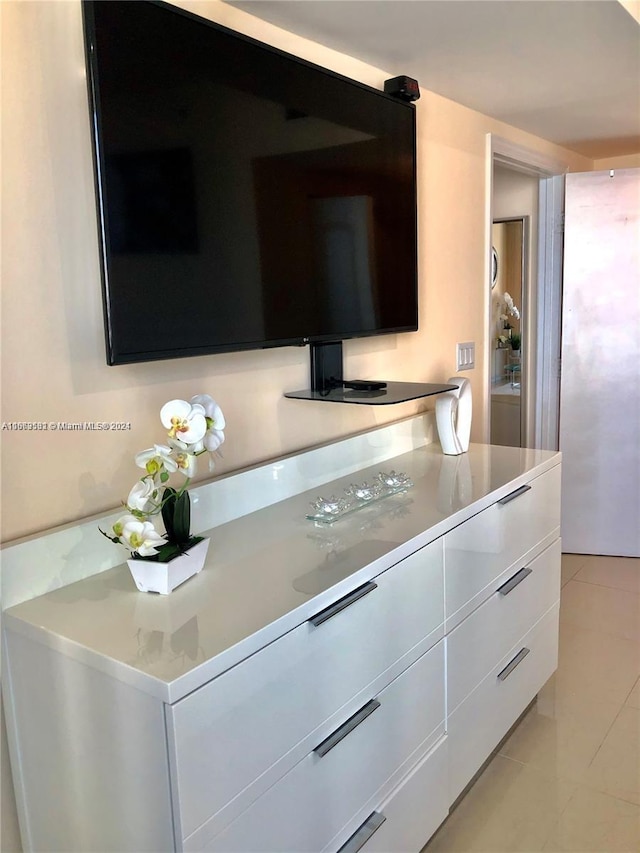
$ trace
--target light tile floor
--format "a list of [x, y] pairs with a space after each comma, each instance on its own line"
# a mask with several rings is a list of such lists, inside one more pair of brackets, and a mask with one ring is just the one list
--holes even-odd
[[562, 559], [562, 594], [560, 616], [560, 646], [558, 670], [541, 691], [536, 702], [422, 853], [481, 853], [527, 853], [571, 851], [578, 853], [640, 853], [640, 560], [565, 554]]

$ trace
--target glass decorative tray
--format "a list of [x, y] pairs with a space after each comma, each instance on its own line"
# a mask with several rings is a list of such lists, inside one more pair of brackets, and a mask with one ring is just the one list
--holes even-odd
[[366, 482], [360, 485], [352, 484], [344, 490], [344, 497], [331, 496], [328, 498], [318, 497], [311, 505], [313, 512], [307, 513], [306, 518], [315, 522], [330, 523], [387, 497], [403, 493], [414, 485], [406, 474], [392, 471], [388, 473], [380, 472], [374, 477], [372, 485]]

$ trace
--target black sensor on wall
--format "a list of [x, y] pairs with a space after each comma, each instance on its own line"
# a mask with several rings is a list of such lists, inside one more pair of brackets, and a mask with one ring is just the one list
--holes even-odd
[[384, 84], [384, 92], [407, 102], [412, 102], [418, 100], [420, 95], [418, 80], [402, 75], [386, 80]]
[[83, 6], [94, 151], [108, 364], [118, 364], [289, 345], [299, 345], [418, 330], [415, 111], [411, 104], [262, 44], [164, 2], [86, 1]]

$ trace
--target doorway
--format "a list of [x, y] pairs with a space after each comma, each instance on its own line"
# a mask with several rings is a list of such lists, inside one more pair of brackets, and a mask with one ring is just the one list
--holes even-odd
[[547, 449], [558, 449], [561, 292], [563, 240], [564, 180], [566, 164], [492, 134], [487, 134], [486, 269], [485, 336], [485, 441], [491, 442], [491, 400], [496, 370], [494, 354], [501, 333], [497, 330], [492, 286], [493, 234], [494, 220], [523, 220], [523, 287], [521, 304], [514, 303], [520, 314], [521, 345], [519, 367], [520, 440], [514, 439], [516, 446]]

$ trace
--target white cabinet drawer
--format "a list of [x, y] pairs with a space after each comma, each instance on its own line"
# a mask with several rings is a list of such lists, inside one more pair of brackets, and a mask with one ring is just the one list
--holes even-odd
[[356, 833], [338, 853], [355, 853], [360, 850], [364, 853], [418, 853], [448, 815], [448, 787], [446, 783], [448, 770], [448, 740], [446, 736], [434, 747], [375, 813], [380, 816], [368, 824], [373, 827], [383, 819], [383, 823], [367, 838], [369, 830], [364, 825], [361, 833]]
[[517, 571], [493, 593], [491, 597], [451, 632], [447, 639], [447, 696], [448, 714], [452, 713], [473, 689], [513, 646], [560, 597], [560, 574], [561, 552], [560, 539], [556, 541], [526, 567], [517, 566]]
[[338, 727], [335, 740], [324, 740], [222, 832], [212, 838], [207, 838], [207, 827], [185, 841], [184, 850], [208, 850], [220, 853], [299, 853], [320, 851], [345, 828], [356, 820], [356, 826], [363, 820], [381, 788], [394, 773], [418, 751], [427, 738], [444, 734], [444, 645], [441, 641], [375, 697], [370, 697], [375, 707], [366, 706], [364, 719], [345, 734], [343, 727]]
[[441, 541], [433, 542], [374, 579], [378, 586], [318, 626], [308, 621], [167, 710], [174, 794], [178, 807], [180, 837], [186, 838], [234, 798], [230, 820], [284, 774], [320, 740], [343, 719], [350, 716], [366, 700], [365, 689], [376, 693], [443, 635], [443, 578]]
[[559, 603], [553, 606], [539, 621], [510, 651], [457, 709], [448, 718], [448, 727], [450, 766], [450, 804], [455, 800], [533, 698], [556, 669], [557, 665]]
[[465, 522], [444, 536], [445, 584], [445, 615], [447, 632], [453, 628], [487, 597], [487, 589], [518, 560], [528, 559], [556, 538], [560, 522], [560, 465], [532, 480], [525, 486]]

